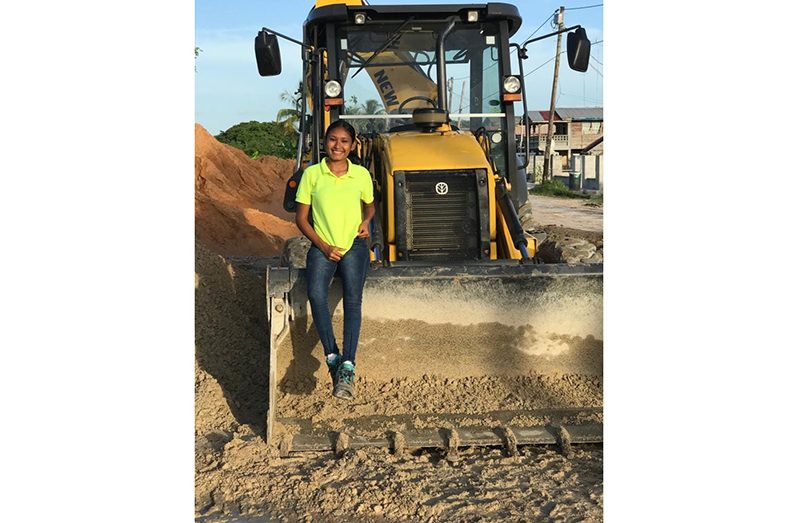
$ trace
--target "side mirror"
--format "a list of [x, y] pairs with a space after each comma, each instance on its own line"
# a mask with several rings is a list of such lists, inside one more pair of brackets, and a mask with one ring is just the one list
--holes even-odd
[[264, 76], [280, 75], [281, 71], [281, 59], [279, 49], [279, 44], [276, 35], [267, 33], [265, 29], [261, 29], [255, 39], [255, 52], [259, 75]]
[[570, 68], [576, 71], [583, 72], [587, 70], [589, 62], [591, 44], [586, 34], [585, 29], [581, 27], [567, 35], [567, 51], [569, 64]]

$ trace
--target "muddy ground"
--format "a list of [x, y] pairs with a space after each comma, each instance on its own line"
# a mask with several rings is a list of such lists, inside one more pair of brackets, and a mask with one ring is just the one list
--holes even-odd
[[[197, 232], [196, 265], [195, 468], [196, 520], [200, 522], [337, 521], [370, 522], [417, 521], [602, 521], [603, 517], [603, 448], [601, 444], [575, 445], [573, 456], [566, 457], [553, 446], [519, 446], [519, 455], [510, 457], [504, 449], [463, 447], [456, 456], [440, 450], [410, 450], [396, 455], [383, 448], [347, 450], [339, 457], [328, 451], [281, 457], [263, 441], [268, 381], [268, 334], [265, 321], [264, 282], [261, 273], [229, 263], [221, 254], [275, 256], [285, 238], [295, 233], [284, 216], [270, 213], [278, 204], [268, 193], [287, 176], [284, 168], [269, 181], [264, 169], [273, 170], [279, 162], [268, 159], [257, 165], [231, 148], [221, 145], [198, 127], [197, 168]], [[544, 201], [535, 226], [547, 234], [552, 245], [561, 239], [583, 239], [603, 251], [600, 208], [585, 211], [570, 201]], [[344, 404], [318, 392], [325, 388], [323, 369], [316, 368], [312, 407], [332, 420], [339, 411], [342, 419], [357, 416], [360, 410], [381, 412], [364, 404], [364, 397], [376, 404], [384, 386], [364, 381], [362, 401]], [[539, 383], [549, 397], [561, 397], [561, 405], [568, 405], [574, 389], [581, 395], [576, 403], [601, 406], [603, 385], [600, 376], [574, 387], [561, 386], [571, 378]], [[445, 400], [443, 392], [451, 383], [423, 377], [424, 395], [417, 389], [414, 401], [403, 403], [412, 414], [413, 405], [425, 403], [424, 397]], [[386, 394], [399, 406], [407, 383], [396, 380]], [[478, 407], [483, 388], [469, 393]], [[266, 176], [261, 189], [249, 177]], [[261, 252], [250, 252], [255, 244], [266, 246]], [[519, 378], [524, 390], [532, 386]], [[318, 344], [310, 350], [321, 353]]]

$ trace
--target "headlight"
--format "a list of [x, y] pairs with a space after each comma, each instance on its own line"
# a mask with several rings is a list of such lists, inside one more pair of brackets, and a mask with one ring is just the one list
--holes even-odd
[[326, 82], [324, 89], [325, 95], [330, 98], [338, 97], [341, 93], [342, 89], [340, 83], [337, 81], [333, 80]]
[[518, 77], [514, 76], [507, 76], [503, 82], [503, 87], [505, 92], [510, 93], [517, 93], [521, 87], [521, 83]]
[[497, 132], [491, 135], [491, 140], [494, 144], [498, 144], [501, 143], [502, 139], [502, 134], [501, 132]]

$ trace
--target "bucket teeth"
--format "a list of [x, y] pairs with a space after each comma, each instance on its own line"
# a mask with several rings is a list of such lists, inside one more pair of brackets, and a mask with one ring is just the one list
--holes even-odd
[[279, 456], [282, 458], [288, 457], [292, 449], [293, 443], [293, 436], [290, 434], [284, 434], [280, 436], [277, 447], [278, 448]]
[[448, 456], [453, 457], [458, 457], [458, 448], [460, 445], [460, 438], [458, 432], [453, 428], [447, 430], [446, 439], [446, 451]]
[[563, 456], [570, 459], [574, 456], [574, 452], [572, 447], [571, 438], [570, 434], [566, 428], [562, 426], [555, 426], [555, 436], [557, 440], [557, 445], [558, 445]]
[[346, 455], [348, 451], [369, 447], [383, 447], [388, 449], [397, 457], [405, 457], [411, 451], [424, 448], [441, 449], [451, 461], [459, 458], [459, 452], [462, 447], [485, 446], [504, 448], [508, 458], [520, 455], [520, 445], [555, 445], [560, 453], [569, 458], [576, 455], [572, 446], [603, 442], [603, 427], [601, 423], [591, 423], [576, 425], [562, 425], [554, 423], [548, 425], [528, 426], [498, 426], [491, 428], [454, 426], [420, 429], [396, 430], [368, 436], [358, 433], [356, 429], [352, 432], [339, 431], [322, 434], [296, 433], [285, 438], [282, 434], [275, 443], [281, 456], [286, 456], [288, 452], [331, 451], [338, 457]]
[[513, 457], [518, 455], [517, 439], [514, 433], [511, 428], [506, 426], [502, 428], [505, 436], [505, 441], [506, 445], [507, 453], [509, 457]]
[[398, 457], [403, 455], [407, 447], [406, 443], [406, 439], [404, 435], [400, 432], [396, 431], [396, 432], [391, 433], [390, 438], [393, 451], [394, 455]]
[[349, 436], [344, 432], [338, 432], [335, 440], [334, 447], [334, 451], [335, 455], [339, 457], [343, 456], [344, 452], [349, 448]]

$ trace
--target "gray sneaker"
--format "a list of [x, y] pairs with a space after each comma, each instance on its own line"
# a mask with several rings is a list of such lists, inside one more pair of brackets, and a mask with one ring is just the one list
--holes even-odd
[[350, 400], [354, 399], [354, 391], [355, 369], [353, 364], [347, 362], [341, 364], [338, 369], [333, 392], [333, 396], [340, 399]]

